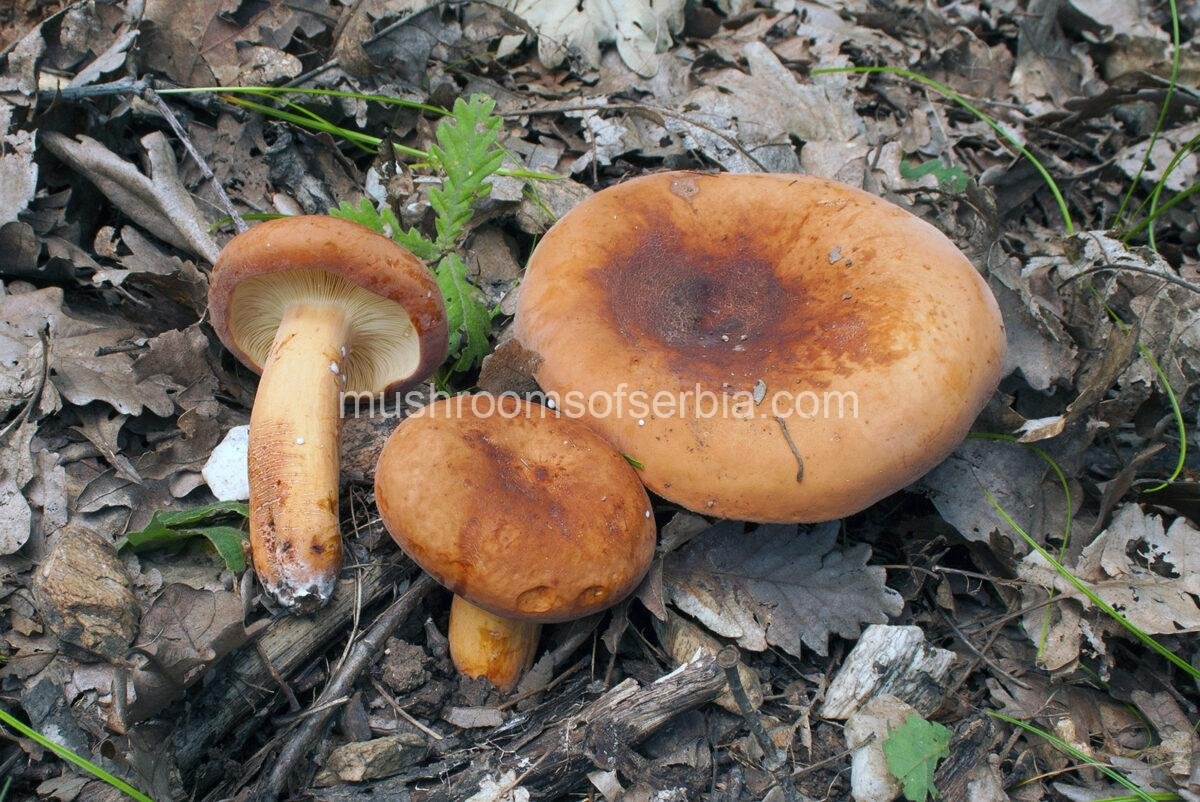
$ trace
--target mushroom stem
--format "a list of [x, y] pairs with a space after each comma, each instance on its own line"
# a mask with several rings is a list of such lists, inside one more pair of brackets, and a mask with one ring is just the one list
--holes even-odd
[[506, 618], [487, 612], [455, 594], [451, 605], [448, 638], [452, 660], [460, 672], [474, 678], [487, 677], [499, 690], [507, 692], [513, 688], [524, 671], [532, 664], [539, 638], [541, 627], [539, 623]]
[[248, 453], [250, 493], [250, 536], [254, 567], [263, 586], [282, 606], [303, 612], [315, 610], [330, 598], [341, 566], [341, 542], [338, 515], [339, 449], [344, 368], [350, 330], [345, 312], [335, 305], [295, 303], [284, 312], [262, 372], [250, 424]]

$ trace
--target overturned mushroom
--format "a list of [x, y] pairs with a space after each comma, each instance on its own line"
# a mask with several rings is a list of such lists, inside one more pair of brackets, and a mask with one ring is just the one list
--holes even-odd
[[851, 515], [916, 480], [946, 456], [964, 436], [998, 383], [1005, 350], [1004, 330], [993, 294], [965, 256], [937, 229], [888, 202], [836, 182], [794, 175], [711, 175], [675, 172], [642, 177], [599, 192], [563, 217], [535, 248], [521, 289], [515, 331], [543, 389], [558, 396], [563, 412], [581, 417], [615, 446], [644, 465], [641, 477], [654, 492], [702, 514], [766, 522], [813, 522]]
[[342, 562], [338, 512], [339, 441], [343, 395], [399, 392], [424, 379], [441, 363], [447, 353], [447, 325], [442, 297], [428, 268], [405, 249], [360, 225], [331, 217], [305, 216], [280, 219], [261, 224], [229, 241], [214, 266], [209, 297], [213, 325], [225, 346], [261, 377], [250, 422], [249, 443], [250, 520], [253, 563], [264, 588], [285, 607], [309, 612], [329, 600]]
[[455, 593], [449, 630], [451, 655], [458, 669], [471, 676], [486, 676], [501, 689], [510, 689], [533, 658], [541, 623], [565, 621], [591, 614], [619, 602], [634, 589], [648, 569], [654, 548], [655, 528], [647, 494], [628, 462], [590, 429], [541, 406], [505, 396], [474, 395], [439, 400], [401, 423], [385, 445], [375, 473], [376, 500], [384, 523], [396, 542], [426, 571]]

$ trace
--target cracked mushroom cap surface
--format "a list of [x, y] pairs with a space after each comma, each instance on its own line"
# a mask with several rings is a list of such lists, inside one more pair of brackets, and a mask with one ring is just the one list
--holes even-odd
[[430, 270], [414, 255], [387, 237], [351, 221], [320, 215], [284, 217], [261, 223], [236, 236], [222, 250], [210, 278], [209, 303], [214, 328], [224, 345], [251, 369], [261, 373], [284, 311], [293, 303], [331, 304], [345, 308], [351, 332], [345, 371], [347, 392], [400, 392], [429, 376], [445, 358], [448, 348], [448, 331], [443, 299]]
[[387, 441], [377, 464], [375, 487], [377, 504], [388, 531], [405, 552], [440, 583], [472, 603], [498, 616], [541, 622], [569, 621], [618, 603], [634, 590], [648, 569], [654, 552], [656, 529], [647, 493], [627, 460], [593, 431], [544, 407], [511, 397], [476, 395], [437, 400], [402, 422]]
[[913, 482], [941, 461], [962, 440], [998, 384], [1005, 355], [1005, 332], [995, 298], [969, 260], [937, 229], [889, 202], [839, 183], [795, 174], [718, 175], [672, 172], [644, 176], [599, 192], [565, 215], [543, 238], [527, 265], [514, 330], [538, 381], [567, 415], [578, 416], [624, 453], [644, 464], [639, 476], [655, 493], [700, 513], [761, 522], [813, 522], [849, 516]]

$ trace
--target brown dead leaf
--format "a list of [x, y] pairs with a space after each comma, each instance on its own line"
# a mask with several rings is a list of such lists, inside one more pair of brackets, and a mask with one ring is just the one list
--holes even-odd
[[241, 61], [238, 54], [238, 43], [253, 40], [252, 32], [241, 29], [233, 20], [242, 4], [240, 0], [147, 0], [143, 17], [143, 36], [139, 47], [149, 69], [165, 74], [180, 85], [201, 86], [228, 85], [236, 82]]
[[[839, 143], [843, 146], [861, 138], [865, 131], [844, 78], [840, 76], [822, 77], [818, 83], [800, 83], [763, 42], [749, 42], [742, 49], [750, 71], [723, 70], [705, 78], [706, 85], [690, 93], [681, 107], [690, 117], [730, 136], [772, 172], [799, 172], [800, 165], [789, 137], [793, 136], [807, 143]], [[761, 169], [728, 141], [709, 132], [668, 117], [664, 122], [669, 129], [683, 134], [704, 152], [728, 170], [735, 172], [756, 172]]]
[[206, 669], [246, 641], [242, 600], [236, 593], [194, 589], [187, 585], [176, 583], [167, 586], [141, 619], [140, 635], [134, 648], [150, 658], [152, 669], [182, 689], [194, 683]]
[[[61, 288], [51, 287], [19, 294], [0, 295], [0, 416], [5, 416], [16, 406], [28, 402], [41, 383], [47, 353], [42, 344], [42, 335], [50, 344], [58, 337], [69, 338], [93, 331], [93, 325], [66, 315], [62, 310], [63, 292]], [[42, 388], [42, 395], [34, 412], [40, 415], [57, 410], [61, 404], [52, 384]]]
[[1152, 693], [1136, 688], [1132, 693], [1132, 700], [1152, 724], [1159, 738], [1159, 743], [1150, 749], [1156, 754], [1142, 755], [1152, 763], [1159, 764], [1164, 763], [1175, 778], [1185, 783], [1193, 777], [1200, 766], [1200, 742], [1187, 717], [1175, 699], [1167, 692]]
[[57, 157], [92, 182], [119, 208], [134, 221], [167, 243], [211, 262], [215, 261], [219, 248], [207, 231], [207, 221], [201, 216], [190, 194], [180, 181], [173, 150], [162, 132], [152, 132], [141, 139], [147, 162], [147, 175], [94, 139], [82, 135], [76, 140], [54, 131], [41, 131], [41, 142]]
[[56, 340], [52, 343], [50, 380], [68, 402], [81, 406], [96, 401], [103, 401], [122, 413], [139, 416], [145, 409], [161, 416], [168, 416], [174, 408], [165, 382], [155, 376], [140, 382], [131, 369], [134, 358], [125, 350], [119, 350], [142, 339], [140, 332], [130, 328], [114, 327]]

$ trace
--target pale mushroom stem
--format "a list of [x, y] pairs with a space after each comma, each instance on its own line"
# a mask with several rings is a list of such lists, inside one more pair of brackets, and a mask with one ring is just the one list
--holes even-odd
[[539, 638], [541, 627], [539, 623], [512, 619], [493, 615], [455, 594], [452, 601], [448, 631], [449, 646], [452, 659], [457, 669], [464, 674], [473, 678], [486, 677], [499, 689], [506, 692], [513, 688], [524, 671], [532, 664]]
[[338, 514], [339, 458], [342, 390], [350, 329], [345, 311], [334, 305], [295, 303], [285, 311], [262, 371], [249, 430], [250, 535], [254, 567], [264, 588], [283, 606], [306, 613], [319, 607], [331, 596], [341, 565], [341, 543]]

